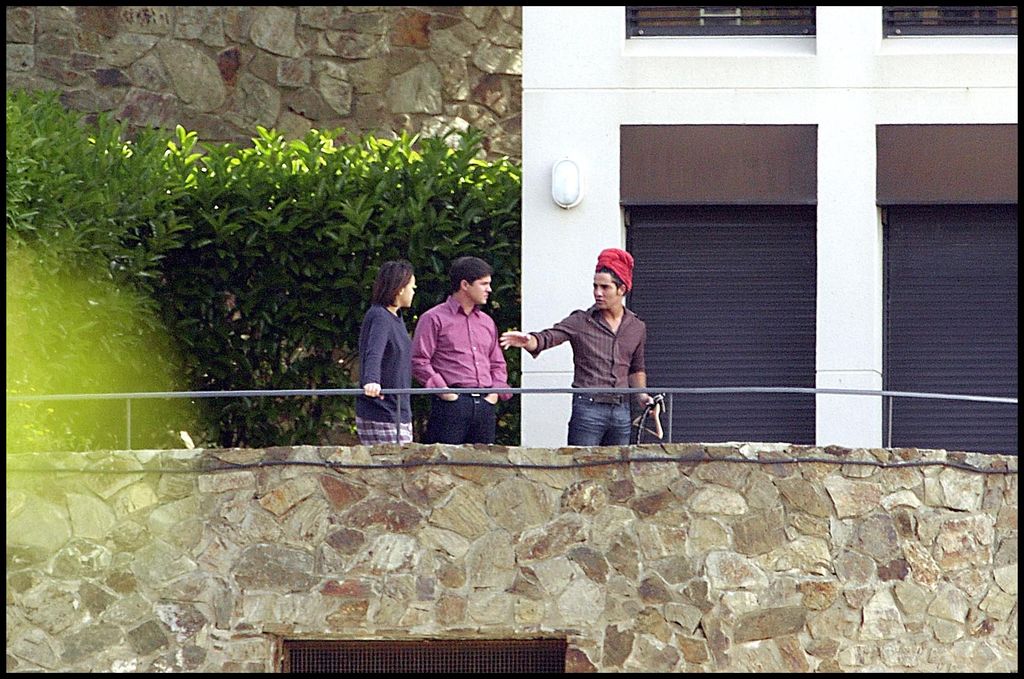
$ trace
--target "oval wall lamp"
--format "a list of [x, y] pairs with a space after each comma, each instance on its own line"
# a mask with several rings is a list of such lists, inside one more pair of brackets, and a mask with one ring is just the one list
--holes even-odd
[[568, 158], [562, 158], [555, 163], [552, 169], [552, 180], [551, 191], [554, 202], [561, 207], [566, 209], [574, 207], [582, 201], [583, 191], [582, 178], [579, 165], [574, 161]]

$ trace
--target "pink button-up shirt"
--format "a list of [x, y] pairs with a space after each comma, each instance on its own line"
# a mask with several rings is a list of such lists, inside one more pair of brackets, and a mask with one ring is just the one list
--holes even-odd
[[[426, 388], [459, 387], [508, 388], [506, 363], [498, 343], [498, 333], [493, 319], [476, 307], [467, 315], [457, 300], [450, 296], [445, 301], [423, 313], [417, 323], [414, 334], [411, 359], [413, 376]], [[511, 394], [503, 394], [499, 397], [504, 400], [511, 398]]]

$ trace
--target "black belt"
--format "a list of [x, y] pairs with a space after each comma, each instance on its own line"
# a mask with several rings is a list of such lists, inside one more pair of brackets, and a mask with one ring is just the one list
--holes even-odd
[[618, 405], [620, 405], [627, 402], [627, 395], [619, 394], [577, 394], [581, 397], [596, 403]]
[[[485, 392], [479, 392], [481, 393], [459, 394], [456, 396], [465, 396], [467, 395], [473, 397], [483, 397], [485, 394]], [[460, 389], [467, 388], [478, 388], [480, 387], [472, 386], [448, 385], [452, 388]]]

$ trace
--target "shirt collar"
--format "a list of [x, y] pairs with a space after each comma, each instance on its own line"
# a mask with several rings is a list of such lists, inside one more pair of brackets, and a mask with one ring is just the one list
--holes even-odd
[[475, 304], [470, 314], [462, 314], [462, 305], [451, 295], [449, 295], [445, 303], [448, 309], [453, 314], [472, 316], [478, 309], [478, 305]]
[[[606, 326], [601, 315], [601, 311], [595, 304], [588, 308], [587, 312], [594, 321]], [[629, 308], [624, 306], [624, 312], [621, 324], [624, 324], [631, 321], [631, 317], [634, 315]]]

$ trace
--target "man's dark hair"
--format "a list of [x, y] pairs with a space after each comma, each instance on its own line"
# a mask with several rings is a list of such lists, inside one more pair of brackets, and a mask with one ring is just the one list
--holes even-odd
[[413, 267], [411, 263], [405, 260], [386, 261], [380, 269], [373, 285], [371, 300], [371, 304], [379, 304], [386, 307], [394, 304], [398, 294], [409, 282], [413, 275]]
[[625, 284], [618, 275], [611, 269], [607, 267], [602, 267], [596, 271], [599, 273], [608, 273], [617, 287], [625, 286]]
[[494, 271], [489, 264], [480, 258], [473, 256], [464, 256], [458, 258], [452, 263], [449, 274], [453, 293], [458, 291], [461, 286], [461, 281], [465, 280], [471, 284], [477, 280], [492, 275]]

